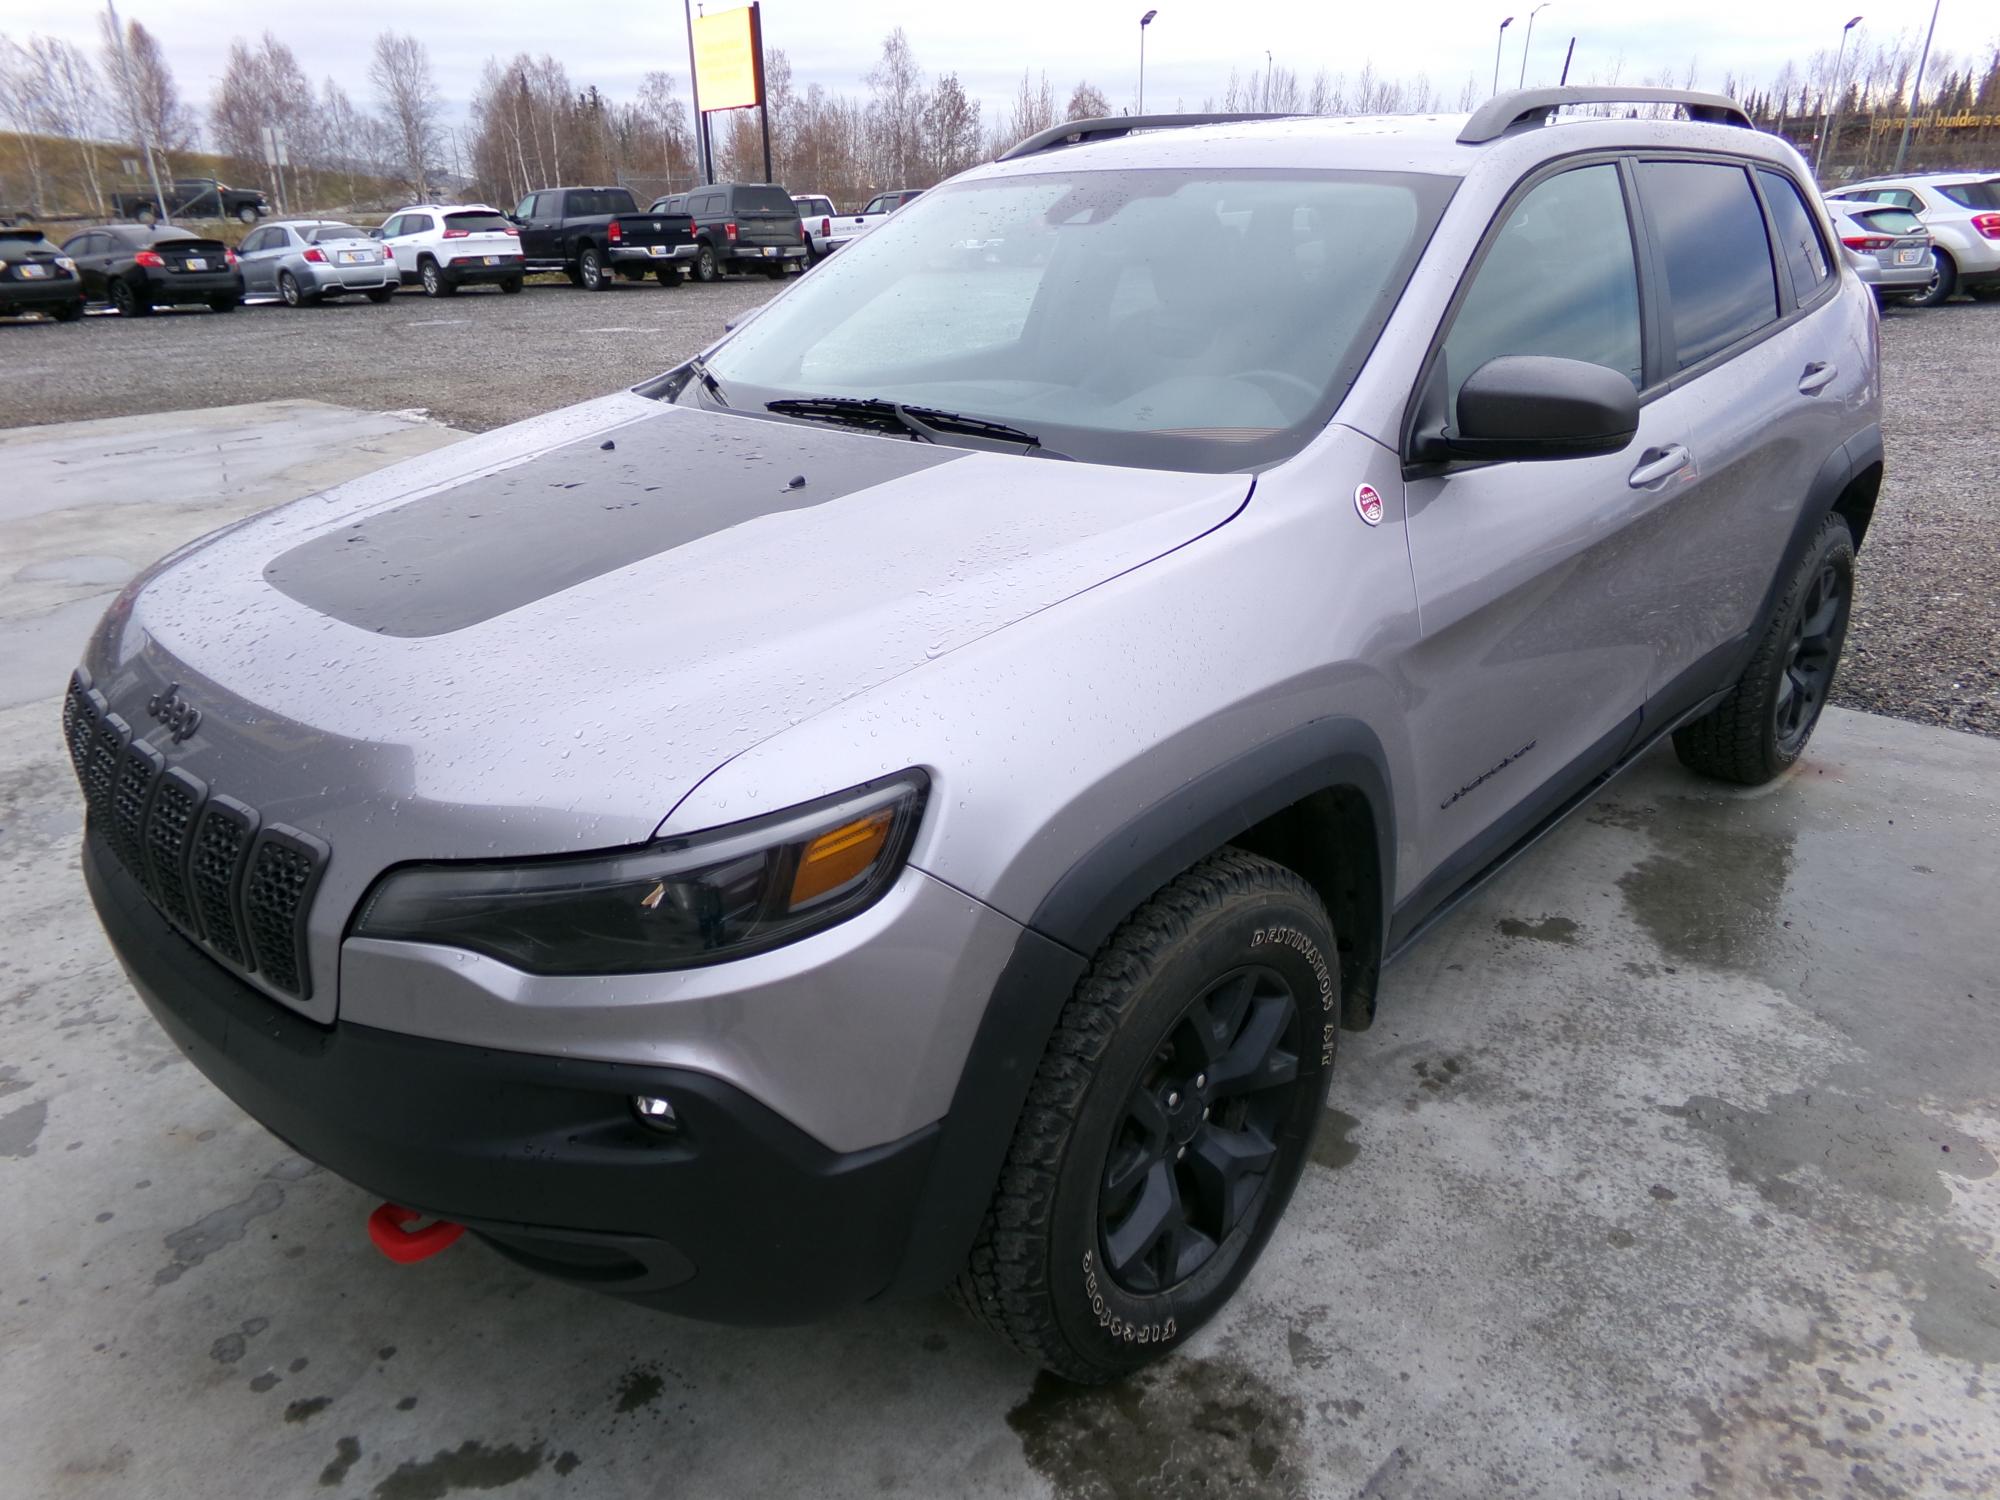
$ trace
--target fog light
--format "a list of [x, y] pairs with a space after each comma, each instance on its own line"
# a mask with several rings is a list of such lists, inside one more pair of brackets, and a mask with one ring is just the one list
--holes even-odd
[[680, 1128], [677, 1114], [669, 1100], [658, 1096], [634, 1096], [632, 1102], [635, 1113], [642, 1123], [663, 1133], [676, 1133]]

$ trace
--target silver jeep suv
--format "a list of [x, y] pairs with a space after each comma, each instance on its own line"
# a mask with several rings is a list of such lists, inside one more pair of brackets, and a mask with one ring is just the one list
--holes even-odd
[[[951, 1285], [974, 1314], [1063, 1376], [1105, 1380], [1176, 1346], [1231, 1296], [1277, 1225], [1323, 1113], [1340, 1031], [1370, 1023], [1380, 972], [1439, 915], [1664, 735], [1696, 771], [1757, 784], [1800, 756], [1832, 681], [1881, 469], [1874, 301], [1843, 262], [1798, 155], [1711, 95], [1574, 89], [1502, 95], [1468, 118], [1072, 121], [925, 196], [689, 363], [646, 385], [467, 441], [236, 525], [166, 559], [123, 593], [93, 638], [64, 712], [89, 811], [83, 866], [111, 940], [152, 1012], [217, 1086], [300, 1151], [386, 1199], [388, 1248], [417, 1214], [464, 1226], [519, 1263], [669, 1310], [764, 1323]], [[1686, 120], [1558, 116], [1565, 105], [1678, 104]]]

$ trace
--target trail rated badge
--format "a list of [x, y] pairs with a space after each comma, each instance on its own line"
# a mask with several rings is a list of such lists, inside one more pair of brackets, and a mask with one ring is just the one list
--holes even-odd
[[1381, 496], [1371, 485], [1364, 483], [1357, 486], [1354, 501], [1358, 515], [1369, 527], [1378, 526], [1382, 521], [1384, 508]]

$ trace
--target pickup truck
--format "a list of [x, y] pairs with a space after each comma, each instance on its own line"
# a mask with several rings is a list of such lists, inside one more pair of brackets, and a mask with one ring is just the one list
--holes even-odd
[[528, 271], [563, 270], [574, 285], [594, 290], [608, 289], [617, 275], [637, 282], [652, 269], [663, 286], [675, 286], [697, 255], [693, 224], [689, 215], [640, 211], [630, 191], [622, 187], [575, 187], [542, 189], [523, 197], [511, 218], [519, 227]]
[[[269, 203], [260, 190], [232, 188], [212, 178], [184, 178], [172, 180], [165, 189], [165, 217], [206, 218], [232, 217], [248, 225], [269, 213]], [[162, 206], [150, 186], [126, 191], [115, 191], [110, 195], [114, 217], [149, 224], [162, 217]]]

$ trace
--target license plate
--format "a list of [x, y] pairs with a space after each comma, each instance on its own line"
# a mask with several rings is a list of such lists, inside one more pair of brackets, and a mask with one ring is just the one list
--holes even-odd
[[41, 264], [23, 264], [19, 269], [22, 276], [27, 279], [38, 279], [45, 278], [48, 273], [47, 268]]
[[484, 256], [483, 263], [488, 266], [494, 266], [500, 264], [500, 257], [496, 256]]
[[664, 257], [667, 253], [668, 247], [661, 245], [648, 246], [648, 254], [653, 257]]
[[337, 252], [337, 263], [347, 265], [363, 263], [364, 257], [360, 253], [352, 251]]
[[185, 269], [192, 271], [201, 271], [207, 269], [207, 262], [205, 258], [197, 257], [189, 257], [185, 263]]
[[1898, 265], [1910, 265], [1918, 263], [1922, 252], [1918, 249], [1913, 249], [1898, 250], [1896, 261]]
[[776, 257], [779, 253], [778, 247], [764, 247], [762, 251], [763, 256], [768, 257]]

